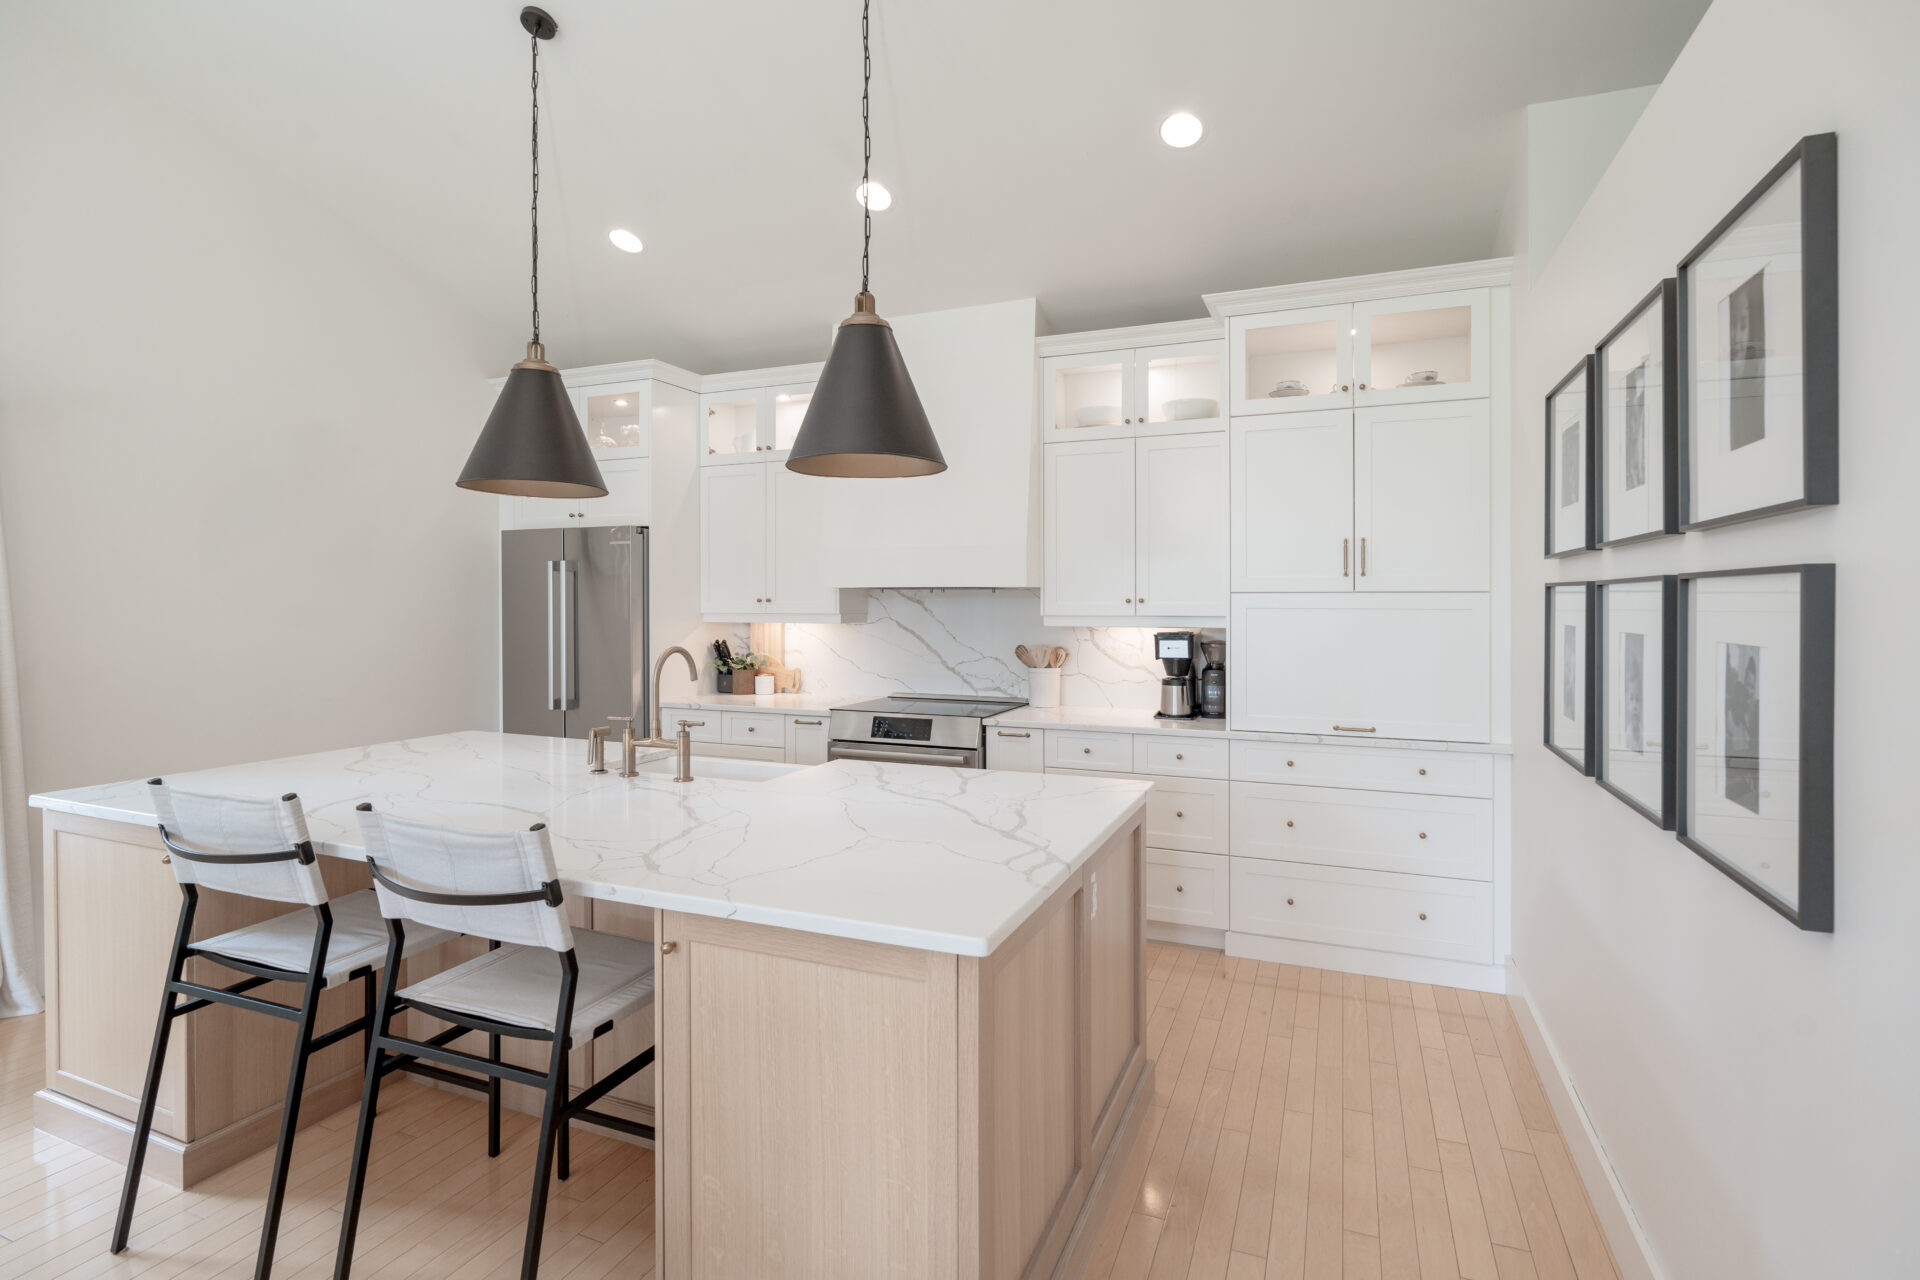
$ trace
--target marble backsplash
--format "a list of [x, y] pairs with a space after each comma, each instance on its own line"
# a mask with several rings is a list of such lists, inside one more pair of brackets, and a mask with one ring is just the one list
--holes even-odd
[[[868, 597], [868, 621], [856, 624], [786, 625], [786, 664], [803, 669], [803, 691], [830, 695], [899, 692], [1026, 695], [1028, 671], [1013, 652], [1017, 644], [1065, 646], [1070, 656], [1062, 670], [1062, 705], [1157, 709], [1163, 669], [1152, 653], [1154, 628], [1043, 627], [1039, 593], [1030, 589], [873, 590]], [[730, 642], [738, 652], [747, 645], [747, 627], [741, 624]], [[1206, 639], [1224, 639], [1219, 631], [1206, 631]]]

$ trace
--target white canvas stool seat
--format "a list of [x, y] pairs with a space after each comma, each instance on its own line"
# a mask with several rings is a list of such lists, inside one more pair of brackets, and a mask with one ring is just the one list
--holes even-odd
[[[652, 1046], [609, 1071], [576, 1096], [569, 1097], [568, 1051], [649, 1008], [655, 991], [652, 942], [571, 927], [545, 824], [521, 831], [478, 832], [383, 817], [362, 803], [358, 814], [379, 907], [389, 926], [388, 961], [375, 1017], [334, 1272], [335, 1280], [350, 1276], [381, 1079], [393, 1069], [411, 1069], [488, 1095], [488, 1156], [499, 1152], [501, 1082], [512, 1080], [544, 1095], [521, 1271], [522, 1280], [535, 1280], [556, 1149], [560, 1179], [569, 1177], [569, 1130], [577, 1120], [652, 1140], [652, 1126], [590, 1109], [594, 1103], [654, 1061]], [[413, 930], [451, 930], [490, 941], [488, 952], [397, 990], [398, 961]], [[502, 1062], [503, 1037], [550, 1045], [545, 1072]], [[408, 1039], [391, 1031], [394, 1016], [411, 1010], [452, 1025], [426, 1040]], [[470, 1031], [487, 1035], [486, 1057], [451, 1047]]]
[[[560, 969], [552, 950], [507, 944], [400, 990], [400, 999], [490, 1021], [553, 1030]], [[654, 987], [652, 942], [577, 928], [571, 932], [580, 967], [570, 1034], [577, 1040], [592, 1039], [595, 1029], [638, 1013], [652, 1002]]]
[[[381, 967], [388, 948], [388, 932], [373, 889], [367, 889], [327, 900], [333, 919], [322, 975], [322, 986], [337, 986], [357, 972]], [[301, 972], [306, 969], [313, 945], [315, 923], [311, 911], [294, 911], [193, 943], [197, 951], [239, 959], [260, 966]], [[457, 934], [424, 927], [408, 935], [403, 955], [409, 956], [452, 940]]]

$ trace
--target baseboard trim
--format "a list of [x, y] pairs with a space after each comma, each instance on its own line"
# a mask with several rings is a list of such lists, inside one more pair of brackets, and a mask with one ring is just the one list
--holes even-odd
[[1508, 972], [1503, 966], [1401, 954], [1294, 939], [1284, 939], [1230, 931], [1225, 936], [1225, 953], [1231, 956], [1503, 994], [1507, 988]]
[[1507, 965], [1507, 994], [1515, 1019], [1535, 1064], [1572, 1156], [1585, 1184], [1624, 1280], [1662, 1280], [1663, 1274], [1654, 1262], [1652, 1249], [1553, 1040], [1531, 1004], [1517, 964], [1510, 958]]
[[1227, 934], [1226, 930], [1176, 923], [1149, 921], [1145, 923], [1144, 934], [1150, 941], [1218, 950], [1224, 950]]

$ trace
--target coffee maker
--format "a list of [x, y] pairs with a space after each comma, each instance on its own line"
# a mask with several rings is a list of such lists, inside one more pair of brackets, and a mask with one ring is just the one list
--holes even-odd
[[1167, 675], [1161, 682], [1160, 707], [1155, 718], [1190, 719], [1198, 715], [1200, 698], [1199, 638], [1196, 632], [1183, 631], [1155, 633], [1155, 654], [1162, 662]]

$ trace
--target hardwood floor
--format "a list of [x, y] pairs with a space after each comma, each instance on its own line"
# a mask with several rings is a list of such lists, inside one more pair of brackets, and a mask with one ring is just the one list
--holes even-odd
[[[1150, 945], [1148, 1053], [1158, 1060], [1154, 1105], [1094, 1254], [1087, 1280], [1436, 1280], [1612, 1280], [1618, 1273], [1503, 997], [1224, 957], [1216, 952]], [[0, 1277], [124, 1277], [241, 1280], [252, 1274], [268, 1151], [184, 1192], [145, 1185], [130, 1250], [116, 1259], [105, 1252], [122, 1166], [32, 1130], [31, 1097], [44, 1075], [43, 1018], [0, 1020]], [[533, 1145], [531, 1119], [508, 1113], [501, 1159], [484, 1159], [484, 1108], [478, 1099], [401, 1080], [384, 1090], [354, 1274], [362, 1280], [516, 1275]], [[577, 1129], [572, 1179], [554, 1185], [541, 1267], [546, 1280], [646, 1277], [654, 1268], [652, 1152]], [[297, 1145], [274, 1275], [279, 1280], [330, 1276], [355, 1112], [350, 1107], [305, 1130]]]

